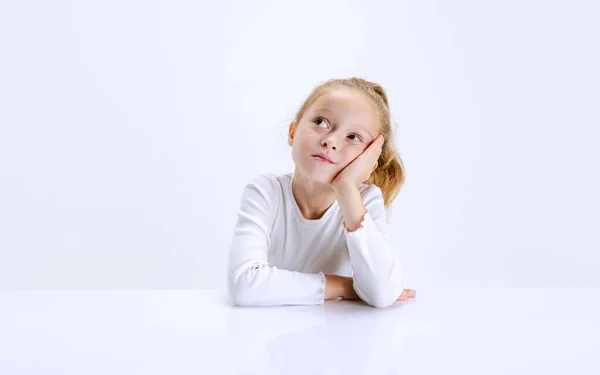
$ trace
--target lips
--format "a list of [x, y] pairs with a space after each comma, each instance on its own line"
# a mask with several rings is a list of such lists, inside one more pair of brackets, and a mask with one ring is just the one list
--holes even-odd
[[327, 162], [331, 164], [334, 164], [330, 157], [327, 155], [323, 153], [318, 153], [320, 154], [311, 155], [318, 160], [325, 162]]

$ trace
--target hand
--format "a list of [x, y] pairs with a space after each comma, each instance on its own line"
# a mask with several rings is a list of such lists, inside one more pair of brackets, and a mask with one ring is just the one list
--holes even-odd
[[353, 284], [353, 278], [351, 277], [344, 277], [345, 292], [342, 296], [343, 301], [344, 300], [361, 300], [361, 298], [359, 297], [354, 289]]
[[405, 301], [416, 296], [416, 290], [410, 289], [404, 289], [401, 294], [398, 298], [397, 301]]
[[353, 278], [351, 277], [336, 275], [327, 274], [326, 276], [325, 299], [326, 300], [339, 297], [345, 300], [360, 300], [353, 287]]
[[368, 180], [371, 174], [377, 166], [378, 159], [381, 154], [384, 138], [380, 133], [371, 144], [338, 174], [332, 181], [333, 187], [349, 184], [352, 186], [356, 186]]

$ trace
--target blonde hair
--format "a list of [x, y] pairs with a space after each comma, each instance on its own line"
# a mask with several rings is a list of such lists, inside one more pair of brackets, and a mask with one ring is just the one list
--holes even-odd
[[385, 139], [376, 169], [371, 174], [366, 183], [376, 185], [381, 189], [386, 210], [389, 216], [390, 205], [399, 192], [404, 182], [405, 173], [403, 164], [395, 145], [394, 135], [392, 130], [390, 114], [387, 95], [383, 87], [376, 83], [367, 81], [360, 78], [353, 77], [346, 79], [331, 79], [317, 86], [313, 90], [304, 102], [296, 114], [295, 119], [296, 126], [308, 108], [322, 95], [330, 88], [338, 86], [343, 86], [356, 89], [370, 97], [376, 104], [379, 110], [381, 128], [381, 132]]

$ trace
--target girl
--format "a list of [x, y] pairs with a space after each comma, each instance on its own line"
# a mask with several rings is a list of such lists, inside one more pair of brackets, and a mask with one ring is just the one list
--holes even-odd
[[228, 268], [228, 294], [235, 305], [299, 305], [322, 304], [328, 299], [361, 300], [374, 307], [386, 307], [398, 300], [403, 301], [416, 296], [416, 290], [403, 289], [403, 267], [388, 243], [387, 213], [404, 180], [402, 163], [395, 149], [386, 92], [380, 85], [357, 78], [329, 80], [314, 89], [301, 107], [289, 127], [288, 143], [291, 147], [295, 170], [293, 174], [261, 174], [245, 186], [229, 253]]

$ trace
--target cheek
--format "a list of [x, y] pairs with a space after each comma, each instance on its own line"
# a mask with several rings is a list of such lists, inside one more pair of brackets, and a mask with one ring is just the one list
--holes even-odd
[[293, 148], [296, 152], [303, 153], [307, 153], [314, 152], [314, 141], [310, 135], [304, 134], [299, 134], [297, 138], [295, 139], [294, 143]]
[[298, 162], [306, 156], [311, 154], [311, 151], [309, 145], [305, 137], [299, 137], [297, 138], [296, 138], [292, 147], [292, 155], [295, 162]]
[[345, 151], [343, 159], [344, 160], [344, 164], [345, 166], [349, 164], [357, 158], [363, 151], [364, 150], [357, 146], [355, 147], [348, 147]]

